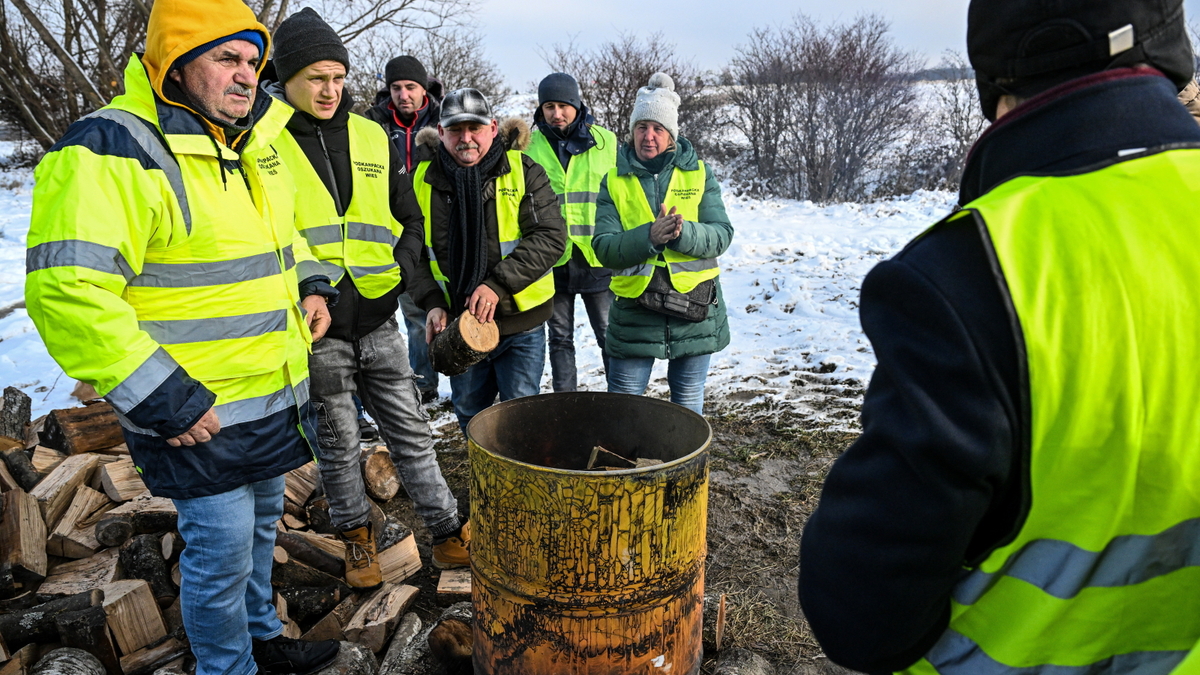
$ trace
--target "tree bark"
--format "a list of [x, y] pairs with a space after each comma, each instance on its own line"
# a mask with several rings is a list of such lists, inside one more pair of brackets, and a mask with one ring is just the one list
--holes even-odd
[[106, 675], [105, 667], [98, 658], [87, 652], [76, 648], [64, 647], [52, 651], [37, 662], [30, 671], [30, 675]]
[[3, 407], [0, 411], [0, 435], [16, 440], [23, 443], [25, 438], [25, 432], [31, 418], [31, 398], [16, 388], [11, 386], [5, 388], [3, 394]]
[[120, 662], [107, 627], [107, 616], [102, 606], [95, 606], [80, 610], [62, 613], [54, 619], [63, 646], [81, 649], [93, 655], [112, 673], [120, 673]]
[[463, 312], [440, 333], [436, 336], [429, 346], [430, 361], [435, 370], [448, 376], [463, 374], [469, 367], [482, 360], [499, 344], [499, 332], [497, 324], [493, 321], [486, 324], [480, 324], [470, 312]]
[[56, 617], [62, 613], [86, 609], [99, 604], [103, 595], [99, 588], [41, 604], [24, 610], [20, 610], [0, 616], [0, 636], [13, 651], [29, 643], [46, 643], [57, 642], [58, 632], [55, 622]]
[[325, 551], [313, 545], [300, 536], [290, 533], [279, 533], [276, 537], [276, 544], [288, 552], [291, 557], [333, 577], [341, 577], [345, 571], [344, 560]]
[[120, 552], [120, 563], [126, 578], [135, 578], [147, 581], [158, 605], [162, 608], [170, 605], [178, 594], [178, 589], [170, 578], [170, 573], [162, 556], [161, 543], [158, 537], [152, 534], [142, 534], [134, 537], [123, 545]]

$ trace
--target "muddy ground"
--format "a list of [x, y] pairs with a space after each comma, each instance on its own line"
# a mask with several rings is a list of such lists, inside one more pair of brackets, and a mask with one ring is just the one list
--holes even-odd
[[[735, 401], [711, 401], [706, 408], [712, 429], [706, 596], [727, 595], [727, 617], [724, 646], [748, 648], [765, 656], [775, 667], [778, 675], [809, 675], [850, 673], [824, 658], [801, 613], [797, 597], [799, 537], [807, 517], [815, 507], [823, 481], [833, 460], [858, 436], [855, 430], [829, 430], [828, 422], [813, 422], [814, 416], [769, 405], [745, 405]], [[446, 401], [433, 411], [437, 430], [437, 450], [442, 469], [465, 514], [469, 507], [469, 466], [465, 442], [451, 419]], [[428, 565], [407, 582], [423, 589], [414, 609], [425, 622], [436, 621], [443, 609], [454, 601], [436, 596], [437, 571]], [[415, 530], [422, 559], [429, 561], [429, 538], [407, 499], [397, 498], [388, 503], [388, 511]], [[702, 673], [712, 673], [717, 661], [707, 654]], [[849, 409], [838, 426], [845, 428]]]

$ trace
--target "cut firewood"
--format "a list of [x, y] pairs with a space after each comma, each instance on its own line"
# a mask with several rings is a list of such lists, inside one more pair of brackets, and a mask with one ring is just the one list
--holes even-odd
[[168, 638], [158, 643], [121, 657], [120, 662], [121, 671], [126, 675], [147, 675], [159, 667], [189, 653], [190, 649], [188, 643], [172, 638]]
[[96, 455], [86, 454], [72, 456], [60, 464], [34, 487], [30, 494], [37, 499], [47, 528], [54, 527], [71, 502], [77, 489], [89, 480], [99, 461]]
[[0, 663], [7, 661], [11, 657], [11, 653], [8, 648], [2, 637], [0, 637]]
[[29, 671], [37, 661], [41, 653], [40, 645], [34, 644], [29, 644], [13, 653], [10, 659], [6, 662], [0, 665], [0, 675], [27, 675]]
[[[0, 600], [0, 614], [7, 613], [31, 607], [37, 603], [36, 592], [32, 589], [20, 591], [19, 589], [9, 592], [17, 592], [11, 597]], [[0, 565], [0, 574], [4, 574], [4, 567], [9, 566], [6, 562]], [[7, 572], [8, 577], [11, 578], [11, 572]]]
[[9, 469], [6, 461], [0, 460], [0, 492], [5, 492], [20, 487], [20, 485]]
[[290, 557], [285, 549], [279, 546], [275, 546], [273, 554], [274, 564], [283, 565], [289, 563]]
[[174, 634], [182, 635], [183, 620], [182, 616], [181, 599], [177, 597], [172, 604], [162, 611], [163, 619], [169, 633]]
[[[324, 534], [336, 534], [337, 530], [332, 526], [328, 502], [326, 498], [322, 497], [314, 499], [305, 506], [304, 518], [308, 523], [313, 532]], [[285, 500], [285, 509], [287, 509], [287, 500]]]
[[454, 617], [442, 618], [430, 631], [427, 640], [430, 652], [445, 668], [447, 673], [470, 673], [473, 648], [473, 637], [470, 623]]
[[124, 443], [123, 433], [115, 413], [109, 404], [104, 401], [85, 407], [57, 410], [50, 412], [41, 435], [42, 445], [74, 455], [109, 448]]
[[176, 532], [166, 532], [160, 540], [160, 548], [163, 558], [167, 563], [171, 563], [175, 562], [185, 546], [185, 543], [181, 535]]
[[178, 588], [182, 586], [181, 578], [181, 569], [180, 564], [181, 563], [177, 562], [172, 565], [171, 570], [171, 578]]
[[293, 537], [301, 539], [311, 546], [321, 550], [339, 560], [344, 560], [345, 550], [345, 542], [335, 536], [318, 534], [313, 532], [299, 531], [287, 533]]
[[93, 451], [104, 456], [124, 457], [130, 455], [127, 445], [128, 444], [123, 443], [109, 448], [100, 449]]
[[726, 618], [727, 598], [726, 594], [722, 593], [720, 598], [715, 626], [715, 646], [717, 651], [722, 650]]
[[285, 599], [289, 617], [295, 621], [302, 623], [308, 623], [327, 614], [336, 607], [343, 597], [339, 587], [289, 587], [278, 589], [278, 594], [281, 599]]
[[63, 612], [55, 618], [55, 624], [62, 644], [66, 647], [72, 647], [85, 650], [99, 659], [109, 673], [120, 673], [120, 661], [107, 626], [107, 616], [102, 606], [92, 606], [78, 611]]
[[113, 582], [103, 587], [104, 595], [103, 606], [108, 618], [107, 622], [121, 652], [126, 655], [130, 655], [166, 636], [166, 630], [159, 607], [155, 600], [149, 584], [140, 578]]
[[[276, 587], [315, 587], [326, 586], [337, 587], [344, 593], [349, 592], [349, 588], [341, 578], [324, 573], [289, 556], [283, 548], [276, 547], [276, 561], [273, 567], [272, 580], [272, 585]], [[278, 561], [280, 557], [284, 558], [283, 562]]]
[[498, 345], [500, 336], [498, 327], [495, 320], [481, 325], [470, 312], [463, 312], [435, 337], [428, 349], [430, 361], [435, 370], [448, 376], [463, 374], [469, 367], [482, 360]]
[[71, 558], [84, 558], [93, 555], [101, 546], [95, 537], [95, 523], [113, 506], [107, 496], [88, 487], [82, 486], [77, 489], [72, 501], [54, 529], [47, 544], [48, 554]]
[[292, 620], [289, 614], [289, 607], [287, 599], [281, 594], [276, 594], [274, 598], [277, 616], [283, 625], [283, 631], [282, 635], [289, 638], [298, 639], [301, 635], [301, 631], [297, 623]]
[[13, 441], [0, 436], [0, 453], [10, 474], [20, 488], [26, 491], [31, 491], [41, 479], [41, 475], [33, 467], [30, 458], [26, 453], [23, 447], [18, 445], [12, 445]]
[[379, 652], [402, 614], [414, 602], [419, 591], [416, 587], [405, 585], [398, 585], [385, 582], [382, 587], [369, 597], [357, 611], [343, 631], [349, 641], [361, 643], [373, 652]]
[[16, 649], [31, 643], [43, 643], [54, 642], [59, 638], [55, 622], [57, 616], [65, 612], [77, 611], [99, 604], [103, 596], [98, 589], [69, 597], [52, 600], [27, 609], [0, 615], [0, 636], [11, 649]]
[[60, 647], [50, 651], [37, 662], [29, 671], [29, 675], [105, 675], [105, 666], [97, 657], [84, 650], [70, 647]]
[[284, 525], [289, 529], [295, 530], [304, 528], [308, 525], [304, 520], [289, 513], [285, 513], [281, 519]]
[[319, 478], [319, 473], [315, 463], [310, 462], [285, 474], [285, 512], [299, 518], [305, 517], [305, 506], [315, 489]]
[[415, 537], [411, 534], [396, 544], [378, 553], [377, 558], [380, 565], [384, 582], [399, 583], [407, 579], [421, 569], [422, 565], [415, 541]]
[[646, 458], [638, 458], [635, 463], [637, 468], [643, 468], [660, 465], [664, 463], [663, 460], [658, 459]]
[[101, 398], [98, 394], [93, 385], [77, 380], [70, 395], [85, 404], [91, 401], [98, 400]]
[[68, 454], [43, 446], [36, 446], [31, 459], [31, 464], [37, 472], [43, 476], [47, 475], [67, 458]]
[[100, 468], [99, 470], [105, 492], [114, 502], [126, 502], [148, 492], [144, 482], [135, 467], [132, 458], [125, 456]]
[[115, 549], [106, 549], [89, 558], [64, 563], [52, 568], [44, 583], [37, 589], [40, 597], [54, 597], [67, 596], [102, 588], [117, 580], [119, 567], [119, 551]]
[[408, 612], [402, 616], [395, 629], [389, 645], [385, 653], [380, 660], [379, 671], [380, 675], [392, 675], [396, 673], [406, 672], [413, 658], [413, 643], [422, 633], [422, 621], [414, 612]]
[[18, 488], [4, 493], [0, 499], [4, 516], [0, 523], [0, 548], [3, 552], [1, 561], [9, 564], [14, 582], [24, 584], [40, 581], [47, 575], [48, 563], [46, 551], [47, 530], [36, 499]]
[[135, 534], [161, 533], [176, 529], [177, 513], [174, 504], [170, 499], [157, 497], [142, 497], [125, 503], [108, 512], [96, 525], [96, 538], [102, 545], [115, 546], [122, 544]]
[[146, 534], [133, 537], [121, 547], [119, 558], [125, 579], [140, 579], [149, 583], [153, 595], [160, 608], [169, 606], [178, 594], [178, 588], [171, 580], [168, 567], [162, 556], [161, 543], [157, 535]]
[[357, 595], [351, 594], [342, 599], [338, 604], [303, 635], [302, 639], [311, 641], [328, 640], [332, 639], [341, 641], [345, 639], [343, 628], [353, 616], [357, 608], [359, 599]]
[[377, 447], [366, 458], [362, 465], [363, 478], [366, 490], [369, 496], [377, 500], [386, 502], [395, 497], [401, 486], [399, 476], [388, 450], [384, 447]]
[[340, 555], [336, 555], [309, 541], [308, 537], [303, 536], [299, 533], [290, 532], [276, 534], [276, 545], [287, 551], [290, 556], [306, 564], [334, 577], [341, 577], [344, 573], [344, 558]]
[[31, 400], [29, 396], [15, 387], [8, 386], [3, 391], [3, 405], [0, 409], [0, 436], [21, 442], [23, 446], [27, 428], [30, 423], [31, 411]]
[[[467, 567], [442, 571], [438, 583], [437, 590], [438, 596], [470, 596], [472, 591], [471, 580], [471, 569]], [[461, 597], [454, 597], [453, 601], [461, 600]]]
[[633, 468], [637, 465], [635, 462], [618, 454], [612, 452], [600, 446], [595, 446], [590, 455], [589, 460], [586, 466], [586, 470], [615, 470]]

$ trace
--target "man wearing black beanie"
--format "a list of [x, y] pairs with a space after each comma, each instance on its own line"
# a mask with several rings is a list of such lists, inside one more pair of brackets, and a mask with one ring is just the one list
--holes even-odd
[[407, 350], [393, 315], [422, 248], [423, 217], [396, 151], [378, 125], [350, 112], [353, 102], [343, 89], [349, 55], [334, 31], [309, 7], [283, 21], [276, 33], [275, 69], [282, 81], [268, 85], [266, 91], [296, 108], [276, 147], [292, 173], [297, 187], [296, 226], [336, 288], [327, 289], [338, 301], [331, 309], [332, 323], [324, 338], [314, 344], [310, 361], [311, 395], [318, 418], [319, 469], [329, 502], [331, 521], [346, 542], [346, 581], [352, 588], [374, 588], [383, 581], [375, 547], [378, 526], [370, 521], [370, 506], [359, 465], [360, 451], [357, 417], [353, 397], [356, 393], [377, 423], [406, 491], [434, 539], [433, 563], [441, 568], [467, 565], [467, 532], [436, 460], [431, 432], [409, 367]]
[[869, 273], [862, 286], [861, 320], [879, 361], [863, 404], [863, 434], [834, 464], [801, 540], [799, 597], [814, 634], [831, 660], [857, 671], [972, 674], [1200, 673], [1200, 567], [1200, 414], [1200, 272], [1194, 206], [1200, 198], [1200, 129], [1175, 98], [1194, 70], [1182, 0], [972, 0], [968, 15], [968, 47], [984, 114], [995, 121], [971, 151], [960, 190], [960, 208]]

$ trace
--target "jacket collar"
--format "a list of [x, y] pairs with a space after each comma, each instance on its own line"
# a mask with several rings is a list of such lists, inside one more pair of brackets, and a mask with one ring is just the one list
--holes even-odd
[[[324, 134], [346, 129], [349, 124], [350, 111], [355, 103], [348, 91], [343, 91], [343, 95], [333, 116], [329, 119], [320, 119], [296, 108], [287, 123], [286, 127], [293, 135], [310, 137], [315, 136], [318, 126]], [[262, 86], [262, 90], [274, 98], [287, 103], [286, 91], [282, 84], [277, 82], [270, 82]]]
[[[445, 192], [453, 192], [453, 185], [447, 177], [442, 167], [440, 153], [435, 151], [431, 160], [431, 165], [425, 176], [425, 181], [437, 190]], [[507, 151], [498, 160], [490, 172], [483, 177], [485, 193], [487, 189], [487, 183], [511, 171]], [[498, 136], [494, 142], [499, 143], [503, 142], [502, 136]]]
[[576, 156], [585, 152], [597, 144], [589, 128], [595, 123], [594, 118], [585, 105], [580, 108], [576, 119], [565, 131], [561, 131], [547, 123], [540, 107], [535, 111], [534, 121], [536, 126], [557, 151], [561, 147], [568, 155]]
[[959, 205], [965, 205], [1001, 184], [1019, 176], [1038, 175], [1068, 175], [1098, 168], [1140, 153], [1131, 151], [1187, 145], [1200, 146], [1200, 127], [1178, 102], [1173, 84], [1156, 70], [1144, 66], [1106, 71], [1068, 82], [1026, 101], [989, 128], [978, 140], [968, 156], [960, 190]]

